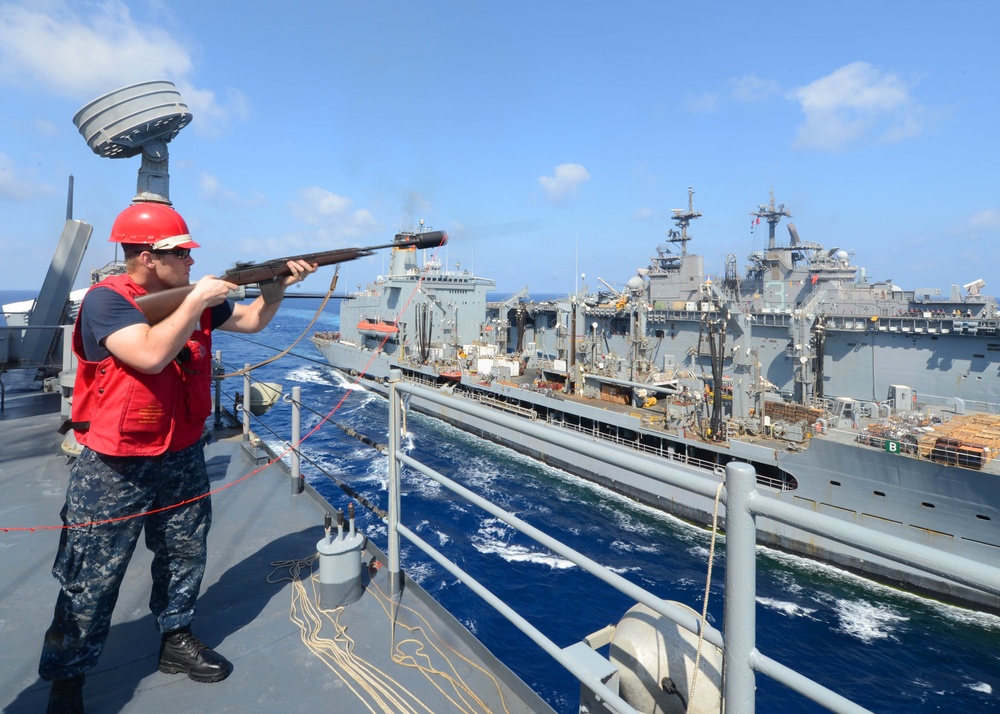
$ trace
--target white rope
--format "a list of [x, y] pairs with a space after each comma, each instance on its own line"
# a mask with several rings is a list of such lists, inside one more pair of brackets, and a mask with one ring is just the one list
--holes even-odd
[[219, 379], [223, 379], [238, 376], [242, 376], [248, 372], [271, 363], [285, 356], [307, 335], [323, 312], [335, 289], [339, 274], [339, 265], [338, 265], [327, 292], [311, 321], [295, 341], [290, 344], [285, 350], [257, 364], [236, 371], [223, 374], [218, 376]]
[[699, 670], [705, 631], [707, 623], [707, 615], [712, 577], [715, 547], [718, 533], [718, 513], [724, 482], [719, 482], [715, 496], [712, 523], [712, 533], [709, 551], [707, 573], [696, 654], [687, 703], [685, 711], [689, 709], [694, 699], [694, 694]]
[[[275, 569], [268, 578], [269, 582], [292, 581], [290, 619], [299, 626], [302, 641], [358, 698], [366, 710], [373, 713], [433, 714], [432, 708], [401, 683], [356, 654], [354, 640], [347, 635], [347, 628], [339, 620], [344, 608], [324, 609], [319, 605], [318, 577], [315, 571], [317, 556], [304, 559], [271, 563]], [[382, 591], [373, 580], [364, 590], [363, 597], [374, 597], [385, 614], [392, 633], [390, 657], [395, 664], [416, 669], [460, 714], [487, 714], [492, 711], [486, 701], [467, 684], [452, 661], [453, 656], [484, 675], [499, 699], [502, 712], [509, 713], [502, 689], [493, 675], [445, 643], [423, 616], [411, 608], [400, 605]], [[399, 609], [420, 621], [416, 626], [397, 621], [394, 614]], [[395, 634], [397, 627], [410, 633], [397, 641]], [[286, 569], [288, 576], [277, 576], [278, 571]], [[332, 637], [323, 633], [333, 627]]]

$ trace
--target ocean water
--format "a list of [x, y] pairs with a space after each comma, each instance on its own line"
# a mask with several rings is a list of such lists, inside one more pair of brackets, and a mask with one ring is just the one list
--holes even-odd
[[[894, 590], [818, 563], [758, 548], [757, 649], [807, 675], [875, 712], [1000, 712], [1000, 618], [942, 604]], [[405, 448], [417, 458], [663, 598], [682, 602], [700, 612], [705, 585], [710, 533], [422, 415], [410, 414]], [[565, 647], [620, 618], [633, 603], [625, 597], [476, 508], [406, 469], [403, 474], [402, 521], [444, 552], [558, 644]], [[303, 443], [303, 451], [333, 477], [352, 486], [365, 500], [387, 508], [387, 457], [343, 433], [333, 422], [343, 423], [380, 442], [387, 441], [388, 403], [329, 367], [305, 337], [288, 356], [257, 371], [256, 380], [282, 382], [286, 394], [298, 385], [311, 412], [304, 413], [303, 435], [326, 416], [329, 420]], [[486, 604], [404, 539], [403, 562], [405, 570], [561, 714], [577, 713], [579, 686], [576, 680]], [[245, 337], [216, 332], [215, 346], [232, 369], [270, 357], [300, 336], [313, 318], [318, 300], [288, 300], [266, 331]], [[757, 710], [763, 712], [821, 712], [826, 710], [758, 674]], [[288, 438], [289, 404], [279, 403], [253, 427], [275, 444]], [[721, 628], [725, 548], [717, 545], [709, 611], [712, 624]], [[350, 499], [331, 479], [304, 462], [304, 474], [336, 508], [346, 508]], [[381, 548], [386, 548], [386, 529], [379, 519], [358, 505], [358, 527]], [[336, 304], [330, 305], [309, 331], [337, 329]], [[225, 382], [226, 401], [242, 388], [242, 378]]]

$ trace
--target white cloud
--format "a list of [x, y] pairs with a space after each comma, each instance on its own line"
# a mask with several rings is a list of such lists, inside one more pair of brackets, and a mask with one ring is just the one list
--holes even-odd
[[225, 90], [225, 97], [221, 102], [214, 91], [196, 88], [187, 81], [179, 80], [175, 83], [182, 98], [196, 119], [191, 126], [203, 136], [217, 136], [222, 134], [232, 119], [246, 120], [250, 115], [249, 100], [241, 91], [231, 88]]
[[62, 130], [61, 126], [44, 118], [38, 117], [33, 122], [35, 132], [37, 136], [51, 138], [59, 136]]
[[648, 220], [655, 217], [655, 213], [653, 209], [649, 207], [643, 207], [636, 212], [635, 219], [641, 221]]
[[591, 174], [580, 164], [562, 164], [555, 167], [554, 176], [542, 176], [538, 180], [544, 191], [548, 200], [553, 203], [560, 203], [570, 198], [575, 198], [581, 185], [589, 180]]
[[161, 29], [154, 26], [143, 26], [133, 20], [125, 3], [110, 1], [86, 6], [86, 17], [78, 15], [74, 6], [60, 2], [8, 4], [0, 8], [0, 76], [4, 81], [29, 86], [36, 84], [64, 96], [77, 97], [95, 96], [121, 86], [155, 77], [183, 77], [191, 72], [192, 65], [188, 50]]
[[970, 217], [967, 222], [970, 229], [978, 231], [986, 231], [993, 232], [1000, 231], [1000, 209], [985, 209], [977, 212]]
[[23, 201], [37, 196], [50, 195], [56, 192], [52, 187], [33, 181], [18, 167], [12, 159], [5, 154], [0, 153], [0, 199], [7, 199], [17, 201]]
[[242, 206], [254, 206], [266, 204], [266, 198], [260, 193], [255, 191], [248, 194], [243, 194], [223, 186], [217, 177], [204, 171], [199, 178], [199, 186], [202, 197], [215, 203], [224, 203]]
[[682, 98], [682, 105], [686, 111], [694, 113], [710, 113], [715, 111], [719, 108], [720, 98], [718, 92], [706, 92], [698, 95], [688, 94]]
[[247, 112], [245, 97], [236, 90], [228, 90], [224, 101], [220, 101], [214, 92], [194, 87], [189, 78], [195, 71], [191, 49], [157, 25], [141, 23], [133, 19], [128, 6], [119, 0], [76, 5], [59, 0], [37, 0], [29, 2], [0, 4], [0, 83], [29, 90], [39, 87], [52, 93], [85, 102], [121, 87], [152, 79], [168, 79], [176, 84], [184, 100], [200, 120], [193, 123], [194, 131], [212, 133], [231, 118], [243, 118]]
[[760, 101], [782, 93], [780, 85], [774, 80], [761, 79], [753, 73], [744, 77], [735, 78], [729, 81], [730, 92], [733, 98], [739, 101], [746, 102]]
[[897, 75], [886, 73], [864, 62], [853, 62], [793, 92], [790, 97], [798, 101], [806, 121], [800, 126], [794, 147], [836, 151], [872, 136], [878, 141], [891, 142], [914, 137], [922, 131], [921, 116], [924, 110], [910, 95], [911, 88]]
[[745, 103], [762, 101], [783, 93], [781, 86], [774, 80], [761, 79], [753, 73], [747, 76], [734, 78], [728, 81], [724, 91], [708, 91], [698, 94], [687, 93], [681, 99], [682, 107], [689, 112], [699, 114], [706, 114], [718, 111], [724, 102], [729, 99]]
[[291, 203], [289, 207], [293, 216], [307, 224], [320, 227], [320, 233], [324, 238], [343, 239], [351, 239], [366, 235], [377, 228], [377, 224], [372, 213], [366, 209], [354, 209], [352, 199], [341, 196], [318, 187], [310, 187], [298, 190], [299, 202]]

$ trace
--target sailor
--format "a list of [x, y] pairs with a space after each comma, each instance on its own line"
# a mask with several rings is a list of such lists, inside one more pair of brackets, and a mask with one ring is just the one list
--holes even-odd
[[[95, 665], [103, 649], [124, 573], [143, 527], [146, 545], [153, 554], [150, 608], [161, 633], [159, 671], [184, 674], [197, 682], [218, 682], [229, 676], [231, 664], [190, 632], [206, 561], [206, 540], [212, 517], [202, 439], [205, 422], [211, 411], [211, 333], [215, 329], [252, 334], [266, 327], [281, 302], [233, 304], [226, 295], [235, 285], [211, 276], [200, 279], [176, 310], [161, 322], [151, 326], [134, 299], [145, 294], [188, 285], [195, 244], [181, 215], [164, 203], [136, 202], [119, 214], [112, 227], [110, 241], [122, 244], [127, 272], [96, 284], [84, 298], [73, 334], [73, 348], [78, 361], [71, 422], [83, 451], [70, 470], [60, 541], [52, 572], [60, 586], [52, 623], [45, 634], [39, 666], [39, 676], [52, 682], [48, 712], [83, 711], [84, 673]], [[281, 291], [312, 273], [317, 267], [301, 260], [287, 263], [291, 274], [280, 280]]]

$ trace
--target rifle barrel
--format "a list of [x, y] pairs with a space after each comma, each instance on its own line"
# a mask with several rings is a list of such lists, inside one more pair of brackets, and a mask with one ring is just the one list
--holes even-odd
[[[340, 249], [286, 257], [268, 261], [260, 264], [252, 263], [240, 265], [227, 271], [219, 278], [240, 286], [258, 283], [289, 274], [287, 262], [293, 260], [302, 260], [319, 265], [328, 265], [353, 260], [371, 255], [377, 250], [390, 247], [423, 249], [437, 247], [447, 243], [448, 237], [445, 231], [430, 231], [409, 236], [398, 234], [393, 242], [374, 246]], [[151, 325], [158, 323], [171, 314], [194, 288], [192, 284], [145, 295], [137, 298], [137, 303]]]

